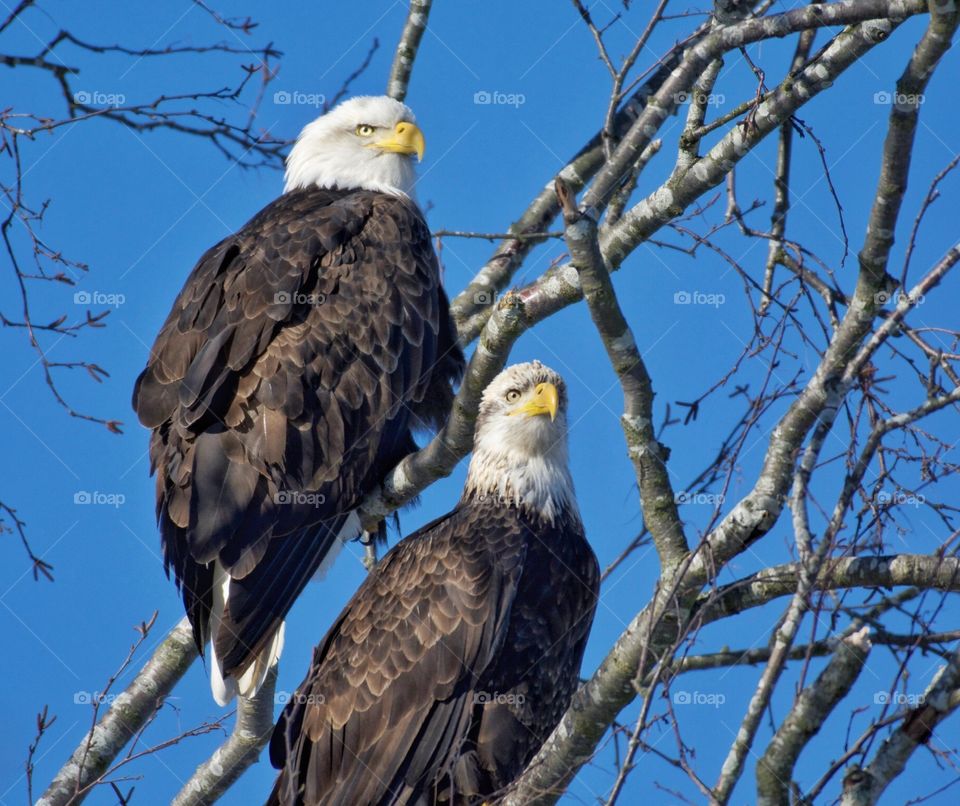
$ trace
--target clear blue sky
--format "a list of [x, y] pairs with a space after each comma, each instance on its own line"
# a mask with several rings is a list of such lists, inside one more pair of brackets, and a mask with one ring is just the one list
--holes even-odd
[[[0, 629], [6, 653], [0, 676], [0, 804], [21, 804], [26, 796], [23, 767], [37, 712], [47, 703], [57, 720], [40, 747], [35, 780], [41, 790], [90, 725], [90, 706], [75, 701], [104, 685], [136, 636], [131, 626], [160, 611], [150, 647], [183, 615], [179, 598], [162, 573], [146, 451], [148, 437], [129, 408], [130, 392], [158, 328], [196, 258], [277, 196], [283, 184], [279, 172], [237, 170], [206, 144], [165, 133], [138, 135], [103, 120], [61, 129], [24, 150], [31, 200], [53, 198], [43, 230], [49, 242], [92, 268], [76, 290], [123, 296], [104, 329], [48, 343], [53, 360], [93, 360], [111, 373], [102, 386], [79, 374], [58, 376], [76, 408], [125, 421], [123, 437], [68, 418], [52, 399], [21, 331], [4, 330], [0, 412], [5, 458], [0, 497], [18, 509], [36, 551], [55, 566], [55, 583], [33, 582], [18, 541], [9, 534], [0, 543]], [[609, 82], [588, 34], [567, 2], [440, 2], [431, 17], [408, 95], [429, 143], [418, 192], [433, 227], [501, 232], [600, 124]], [[750, 324], [738, 278], [716, 254], [702, 250], [695, 259], [644, 245], [625, 264], [615, 282], [656, 386], [658, 420], [666, 403], [694, 399], [718, 379], [741, 351]], [[852, 253], [842, 268], [837, 216], [811, 140], [798, 138], [789, 231], [831, 264], [844, 290], [851, 290], [889, 109], [874, 96], [891, 89], [925, 23], [913, 20], [800, 114], [823, 141], [845, 214]], [[584, 522], [603, 567], [615, 558], [640, 527], [636, 489], [619, 428], [620, 392], [583, 305], [574, 306], [521, 338], [511, 361], [539, 358], [564, 374], [571, 388], [571, 459]], [[406, 4], [379, 0], [365, 3], [219, 3], [221, 12], [261, 22], [248, 43], [272, 42], [286, 54], [261, 110], [261, 125], [288, 139], [319, 112], [308, 104], [274, 104], [273, 93], [332, 94], [378, 36], [382, 45], [354, 93], [382, 93]], [[223, 39], [221, 31], [193, 4], [72, 4], [50, 0], [2, 36], [5, 52], [32, 54], [62, 26], [87, 40], [142, 47]], [[61, 57], [82, 67], [77, 90], [126, 96], [127, 102], [235, 82], [235, 62], [194, 57], [139, 61], [109, 56], [98, 60], [65, 47]], [[724, 695], [723, 704], [680, 712], [685, 739], [696, 749], [696, 769], [712, 783], [759, 672], [747, 669], [684, 678], [673, 688]], [[353, 546], [324, 583], [311, 585], [290, 616], [279, 689], [291, 691], [305, 673], [310, 651], [365, 574]], [[903, 223], [908, 227], [930, 180], [960, 148], [954, 81], [960, 61], [951, 51], [930, 87], [922, 112]], [[590, 674], [638, 608], [648, 599], [657, 575], [655, 555], [641, 550], [606, 583], [583, 669]], [[680, 489], [712, 458], [720, 438], [741, 415], [742, 399], [720, 392], [692, 424], [667, 430], [674, 484]], [[133, 803], [165, 803], [222, 738], [214, 735], [189, 740], [124, 771], [140, 777]], [[219, 714], [197, 663], [146, 737], [154, 743]], [[703, 632], [696, 651], [764, 645], [783, 602]], [[702, 799], [683, 774], [642, 755], [623, 802], [680, 802], [659, 785]], [[3, 70], [3, 105], [60, 116], [63, 104], [46, 74]], [[914, 263], [914, 278], [956, 239], [957, 180], [930, 213]], [[752, 224], [766, 227], [772, 198], [773, 139], [745, 159], [737, 175], [741, 205], [767, 200]], [[809, 787], [842, 746], [849, 707], [842, 707], [800, 760], [798, 778]], [[443, 256], [448, 290], [459, 292], [492, 249], [483, 241], [446, 240]], [[759, 548], [734, 561], [724, 581], [788, 558], [792, 539], [786, 515]], [[458, 497], [463, 466], [400, 517], [404, 534], [449, 509]], [[952, 780], [921, 750], [887, 799], [897, 804]], [[877, 711], [872, 696], [890, 677], [889, 654], [877, 649], [848, 703], [865, 709], [854, 724], [858, 732]], [[609, 747], [573, 783], [565, 803], [594, 802], [613, 782]], [[926, 551], [945, 539], [944, 527], [919, 508], [893, 543], [899, 550]], [[755, 81], [739, 54], [729, 55], [717, 90], [722, 111], [751, 96]], [[725, 508], [750, 488], [778, 407], [744, 453]], [[84, 315], [72, 289], [39, 288], [36, 319]], [[222, 800], [226, 805], [260, 802], [275, 775], [265, 760]], [[780, 79], [794, 47], [792, 39], [750, 49], [773, 84]], [[918, 322], [955, 324], [956, 280], [918, 313]], [[764, 246], [729, 232], [719, 240], [760, 279]], [[613, 54], [621, 55], [646, 18], [638, 1], [611, 35]], [[793, 333], [781, 378], [814, 367], [816, 355]], [[662, 28], [642, 61], [646, 65], [696, 22], [682, 19]], [[555, 241], [530, 257], [518, 280], [533, 279], [563, 250]], [[673, 163], [672, 141], [642, 179], [642, 190], [653, 190]], [[673, 304], [679, 291], [725, 295], [717, 307]], [[909, 690], [920, 693], [937, 667], [932, 658], [914, 664]], [[81, 490], [123, 497], [118, 506], [73, 504]], [[691, 540], [710, 515], [709, 506], [684, 507]], [[778, 720], [788, 706], [797, 670], [789, 670], [773, 707]], [[522, 95], [518, 105], [475, 104], [476, 92]], [[4, 272], [1, 309], [16, 313], [14, 284]], [[937, 731], [944, 747], [960, 742], [959, 719]], [[670, 754], [675, 750], [672, 735], [655, 727], [648, 739]], [[751, 766], [734, 801], [747, 804], [755, 797]], [[949, 442], [960, 436], [946, 414], [931, 422]], [[958, 609], [951, 604], [935, 622], [944, 630], [956, 625]], [[766, 367], [747, 363], [741, 379], [757, 383]], [[622, 7], [611, 0], [594, 8], [600, 21]], [[917, 403], [919, 391], [906, 385], [896, 404]], [[108, 789], [99, 789], [89, 803], [115, 803]], [[900, 231], [893, 266], [899, 267], [907, 230]], [[682, 123], [672, 117], [662, 132], [668, 139]], [[718, 220], [719, 207], [695, 226]], [[950, 792], [927, 802], [953, 803]], [[845, 446], [839, 431], [831, 455]], [[632, 725], [635, 706], [621, 718]]]

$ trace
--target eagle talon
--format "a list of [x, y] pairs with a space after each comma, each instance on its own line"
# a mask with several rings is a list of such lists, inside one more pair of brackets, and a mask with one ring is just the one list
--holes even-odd
[[377, 541], [385, 538], [385, 534], [386, 526], [384, 521], [380, 521], [375, 531], [362, 530], [359, 540], [364, 549], [363, 563], [367, 571], [371, 571], [376, 564], [378, 559], [377, 552]]
[[372, 540], [369, 542], [364, 542], [364, 554], [363, 563], [368, 572], [371, 571], [376, 564], [378, 559], [377, 554], [376, 544]]

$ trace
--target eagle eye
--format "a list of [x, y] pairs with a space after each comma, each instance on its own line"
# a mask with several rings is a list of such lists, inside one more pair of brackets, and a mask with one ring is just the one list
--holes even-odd
[[366, 124], [359, 124], [355, 130], [355, 135], [362, 137], [368, 137], [374, 133], [375, 129], [372, 125]]
[[505, 399], [510, 403], [514, 403], [518, 401], [521, 396], [521, 392], [516, 389], [511, 389], [505, 394]]

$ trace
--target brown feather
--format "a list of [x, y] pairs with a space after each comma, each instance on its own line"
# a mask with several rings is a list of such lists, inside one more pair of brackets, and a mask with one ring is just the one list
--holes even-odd
[[599, 569], [575, 515], [554, 526], [486, 500], [467, 499], [453, 512], [399, 543], [370, 574], [315, 652], [309, 673], [279, 721], [271, 743], [271, 760], [281, 771], [270, 803], [296, 806], [331, 804], [467, 803], [486, 798], [515, 777], [556, 725], [574, 690], [599, 587]]
[[[425, 417], [435, 428], [441, 424], [464, 363], [451, 324], [442, 324], [448, 307], [426, 223], [415, 205], [398, 197], [374, 192], [310, 188], [285, 194], [201, 258], [186, 282], [158, 336], [134, 392], [134, 406], [142, 422], [154, 430], [150, 450], [151, 466], [158, 472], [157, 503], [166, 566], [176, 577], [199, 644], [206, 635], [212, 559], [236, 570], [228, 592], [232, 604], [216, 644], [227, 673], [241, 673], [278, 624], [326, 554], [347, 515], [414, 444], [409, 429]], [[288, 492], [312, 493], [308, 504], [277, 504]], [[422, 402], [433, 394], [446, 408], [441, 412]], [[230, 438], [204, 442], [205, 436], [225, 434]]]

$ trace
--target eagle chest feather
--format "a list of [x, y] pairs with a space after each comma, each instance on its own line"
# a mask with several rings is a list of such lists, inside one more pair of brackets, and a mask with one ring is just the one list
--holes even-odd
[[504, 641], [504, 650], [476, 686], [488, 700], [477, 726], [477, 750], [483, 762], [493, 774], [494, 784], [511, 781], [522, 769], [558, 723], [576, 690], [583, 653], [594, 613], [599, 587], [599, 567], [580, 525], [564, 514], [555, 525], [528, 517], [515, 507], [507, 508], [506, 518], [515, 517], [518, 529], [525, 535], [523, 564]]

